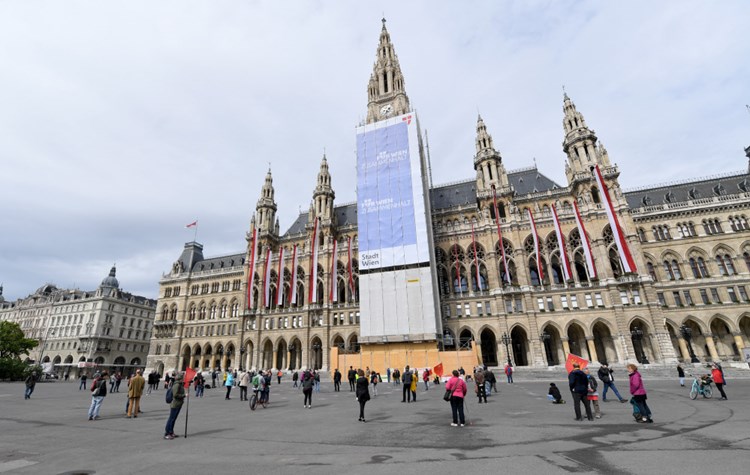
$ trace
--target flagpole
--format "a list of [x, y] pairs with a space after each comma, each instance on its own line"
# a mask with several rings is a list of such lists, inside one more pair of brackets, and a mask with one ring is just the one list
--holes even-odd
[[197, 242], [197, 232], [198, 228], [197, 219], [196, 222], [194, 233], [194, 242]]
[[188, 423], [189, 413], [189, 409], [190, 389], [190, 385], [189, 385], [186, 391], [186, 396], [187, 400], [186, 407], [185, 428], [184, 437], [187, 438]]

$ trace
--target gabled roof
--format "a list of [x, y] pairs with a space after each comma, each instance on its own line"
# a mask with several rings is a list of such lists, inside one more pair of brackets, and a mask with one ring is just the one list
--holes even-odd
[[750, 191], [750, 177], [745, 172], [735, 172], [722, 175], [658, 185], [626, 191], [625, 196], [630, 208], [637, 208], [707, 198], [723, 195], [731, 195]]

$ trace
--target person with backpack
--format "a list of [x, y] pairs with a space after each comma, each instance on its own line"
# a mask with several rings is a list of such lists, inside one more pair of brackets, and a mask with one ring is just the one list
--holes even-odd
[[513, 383], [513, 368], [511, 364], [506, 364], [505, 367], [505, 373], [507, 378], [507, 382], [509, 383]]
[[106, 371], [96, 374], [92, 382], [91, 389], [92, 401], [88, 413], [88, 420], [91, 421], [100, 419], [99, 414], [102, 403], [107, 394], [107, 378], [108, 374]]
[[164, 440], [172, 440], [177, 437], [174, 432], [174, 426], [184, 401], [186, 395], [183, 383], [183, 373], [176, 373], [174, 381], [167, 391], [166, 400], [170, 407], [170, 413], [165, 428]]
[[[372, 384], [373, 390], [373, 395], [376, 396], [378, 395], [377, 389], [377, 385], [379, 381], [379, 375], [376, 371], [372, 370], [370, 376], [370, 383]], [[362, 415], [363, 413], [363, 407], [362, 409]], [[364, 418], [363, 414], [361, 418]]]
[[304, 396], [304, 408], [311, 408], [312, 396], [313, 389], [314, 383], [314, 377], [309, 370], [303, 374], [302, 388]]
[[465, 382], [460, 376], [459, 370], [452, 370], [452, 377], [447, 381], [445, 386], [446, 390], [446, 396], [448, 396], [451, 405], [452, 415], [452, 421], [451, 426], [456, 427], [460, 425], [462, 428], [465, 424], [464, 405], [464, 398], [467, 393], [467, 386]]
[[596, 378], [591, 375], [588, 366], [583, 371], [587, 377], [589, 385], [588, 393], [587, 397], [593, 406], [594, 410], [595, 418], [600, 420], [601, 416], [600, 406], [598, 400], [599, 395], [597, 391], [598, 385]]
[[241, 401], [247, 401], [248, 399], [247, 395], [248, 387], [250, 383], [250, 372], [243, 372], [239, 383], [240, 391], [240, 395]]

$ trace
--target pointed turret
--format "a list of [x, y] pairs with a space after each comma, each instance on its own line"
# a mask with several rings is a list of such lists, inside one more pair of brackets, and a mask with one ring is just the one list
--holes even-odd
[[597, 137], [594, 131], [588, 127], [583, 116], [578, 110], [567, 94], [564, 92], [563, 110], [564, 114], [563, 121], [565, 136], [563, 143], [563, 150], [568, 158], [566, 165], [566, 174], [570, 183], [577, 180], [590, 178], [590, 171], [593, 166], [598, 165], [602, 168], [607, 168], [611, 166], [607, 152], [601, 144], [597, 144]]
[[331, 185], [331, 177], [329, 170], [326, 156], [324, 154], [322, 159], [315, 189], [313, 195], [313, 203], [315, 215], [321, 218], [321, 223], [330, 223], [333, 215], [333, 209], [335, 193]]
[[382, 27], [376, 57], [368, 87], [368, 106], [367, 123], [371, 123], [391, 117], [403, 114], [410, 111], [409, 99], [405, 92], [405, 85], [399, 62], [388, 31], [386, 27], [386, 20], [382, 18]]
[[277, 206], [274, 200], [274, 193], [272, 173], [269, 167], [264, 184], [261, 190], [261, 194], [256, 207], [256, 214], [257, 218], [256, 223], [259, 233], [274, 233], [275, 215], [277, 210]]
[[494, 147], [492, 137], [488, 132], [485, 124], [480, 114], [477, 120], [476, 131], [477, 133], [475, 142], [476, 146], [476, 154], [474, 157], [474, 168], [477, 172], [477, 193], [479, 197], [491, 196], [492, 189], [495, 188], [498, 195], [513, 193], [509, 183], [507, 173], [502, 162], [502, 158], [500, 154]]

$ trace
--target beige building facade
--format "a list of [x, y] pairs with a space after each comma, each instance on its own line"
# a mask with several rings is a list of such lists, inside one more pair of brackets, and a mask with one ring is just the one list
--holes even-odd
[[[621, 189], [620, 171], [571, 99], [565, 94], [562, 108], [565, 184], [556, 183], [534, 167], [508, 171], [481, 116], [476, 121], [476, 150], [466, 152], [465, 170], [471, 179], [429, 188], [440, 304], [441, 338], [436, 344], [444, 350], [477, 348], [485, 365], [546, 366], [562, 364], [571, 352], [595, 362], [621, 363], [632, 362], [671, 365], [681, 361], [740, 361], [750, 342], [750, 231], [747, 220], [750, 204], [748, 171], [628, 191]], [[337, 204], [327, 161], [324, 156], [313, 188], [311, 208], [282, 233], [278, 222], [272, 173], [269, 169], [241, 252], [205, 259], [201, 243], [189, 242], [169, 273], [163, 276], [147, 366], [162, 373], [175, 368], [333, 368], [339, 365], [339, 356], [359, 353], [359, 325], [356, 203]], [[367, 123], [411, 111], [401, 68], [384, 21], [368, 88]], [[635, 264], [635, 271], [627, 272], [618, 252], [617, 238], [606, 213], [607, 203], [591, 169], [598, 165], [613, 209]], [[311, 239], [315, 219], [320, 217], [317, 301], [310, 304]], [[258, 231], [260, 261], [251, 279], [248, 275], [253, 231]], [[565, 279], [564, 265], [553, 217], [556, 209], [572, 278]], [[263, 302], [267, 250], [271, 252], [269, 302]], [[586, 265], [585, 248], [589, 244], [597, 275]], [[534, 215], [539, 253], [538, 257], [528, 211]], [[295, 277], [290, 261], [295, 249], [299, 259]], [[575, 222], [576, 204], [586, 233]], [[279, 264], [279, 248], [284, 248], [285, 260]], [[625, 169], [626, 176], [642, 171]]]
[[99, 287], [92, 291], [82, 291], [78, 289], [61, 289], [51, 284], [44, 285], [28, 297], [11, 302], [3, 300], [0, 287], [0, 321], [11, 321], [19, 324], [26, 337], [38, 340], [39, 344], [28, 356], [27, 361], [41, 363], [47, 371], [55, 373], [61, 378], [66, 374], [71, 378], [76, 378], [84, 372], [91, 374], [96, 370], [119, 371], [126, 375], [145, 366], [157, 301], [121, 291], [114, 265]]

